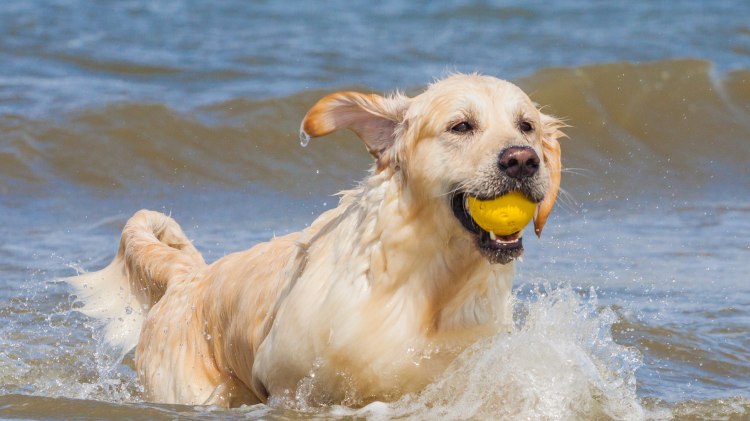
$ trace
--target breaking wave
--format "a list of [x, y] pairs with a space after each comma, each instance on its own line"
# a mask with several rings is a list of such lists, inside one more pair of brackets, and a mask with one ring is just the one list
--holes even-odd
[[[362, 179], [370, 159], [359, 141], [351, 133], [338, 133], [311, 143], [307, 148], [300, 147], [297, 134], [302, 115], [325, 91], [308, 91], [294, 96], [256, 101], [243, 97], [182, 113], [159, 103], [118, 103], [98, 108], [89, 108], [46, 119], [31, 119], [17, 114], [0, 116], [0, 127], [4, 140], [0, 148], [0, 191], [43, 190], [69, 184], [103, 192], [115, 192], [171, 189], [177, 186], [223, 186], [229, 188], [256, 184], [297, 193], [319, 192], [332, 193]], [[606, 198], [636, 192], [650, 191], [675, 195], [691, 191], [716, 189], [745, 192], [750, 183], [747, 177], [737, 177], [750, 159], [750, 70], [739, 70], [715, 79], [709, 61], [675, 60], [642, 64], [614, 63], [575, 68], [546, 69], [517, 81], [547, 112], [562, 117], [572, 126], [567, 131], [571, 138], [563, 143], [564, 165], [568, 170], [563, 187], [577, 195], [593, 195]]]

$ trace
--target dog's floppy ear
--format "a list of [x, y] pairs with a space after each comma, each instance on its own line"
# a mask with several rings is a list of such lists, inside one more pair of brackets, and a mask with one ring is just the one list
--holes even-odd
[[374, 94], [365, 94], [354, 92], [339, 92], [327, 96], [318, 101], [306, 114], [301, 125], [301, 136], [313, 138], [323, 136], [342, 128], [347, 128], [355, 132], [364, 142], [370, 154], [383, 164], [384, 153], [394, 144], [397, 125], [401, 122], [408, 103], [408, 98], [400, 94], [396, 94], [390, 97], [384, 97]]
[[541, 113], [543, 158], [550, 175], [550, 183], [543, 200], [538, 206], [536, 214], [534, 218], [534, 226], [536, 235], [540, 236], [543, 228], [554, 205], [560, 188], [561, 172], [561, 151], [558, 139], [566, 136], [560, 129], [566, 127], [566, 124], [556, 118]]

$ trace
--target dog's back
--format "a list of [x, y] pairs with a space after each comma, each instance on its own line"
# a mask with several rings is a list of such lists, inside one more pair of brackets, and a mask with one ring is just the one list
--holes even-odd
[[[304, 262], [304, 239], [300, 239], [301, 233], [293, 233], [256, 246], [246, 251], [230, 254], [208, 266], [173, 218], [158, 212], [141, 210], [129, 219], [123, 230], [117, 254], [111, 263], [102, 270], [67, 278], [82, 306], [78, 310], [98, 321], [104, 334], [102, 339], [122, 357], [136, 346], [136, 370], [146, 389], [146, 399], [168, 403], [234, 405], [260, 402], [267, 397], [262, 385], [255, 384], [257, 392], [253, 391], [252, 371], [255, 352], [269, 331], [278, 307], [289, 290], [294, 274]], [[311, 235], [318, 231], [319, 224], [307, 229], [306, 234]]]

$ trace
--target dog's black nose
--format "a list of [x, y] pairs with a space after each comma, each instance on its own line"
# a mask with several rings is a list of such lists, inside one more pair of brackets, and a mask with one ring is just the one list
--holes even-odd
[[499, 158], [498, 165], [501, 171], [505, 173], [512, 178], [521, 179], [533, 176], [538, 170], [541, 161], [535, 151], [531, 148], [526, 146], [518, 147], [513, 147], [509, 147], [502, 151]]

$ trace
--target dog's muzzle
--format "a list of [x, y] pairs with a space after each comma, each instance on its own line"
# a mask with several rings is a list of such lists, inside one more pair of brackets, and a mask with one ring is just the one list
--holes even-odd
[[451, 198], [451, 206], [454, 214], [464, 228], [475, 235], [478, 247], [491, 263], [507, 264], [523, 254], [522, 230], [512, 234], [501, 236], [483, 229], [475, 222], [467, 205], [467, 197], [472, 196], [481, 200], [489, 200], [514, 191], [518, 191], [534, 202], [539, 204], [544, 199], [546, 185], [540, 177], [539, 169], [542, 161], [532, 147], [524, 146], [509, 146], [501, 151], [497, 157], [496, 168], [479, 176], [477, 185], [482, 185], [481, 189], [458, 191]]
[[475, 222], [470, 213], [466, 204], [468, 195], [465, 193], [457, 193], [452, 197], [451, 202], [452, 209], [454, 214], [459, 221], [467, 230], [475, 235], [478, 247], [488, 260], [492, 263], [506, 264], [521, 256], [523, 252], [522, 235], [522, 230], [509, 235], [499, 236], [492, 232], [489, 232], [483, 229]]

